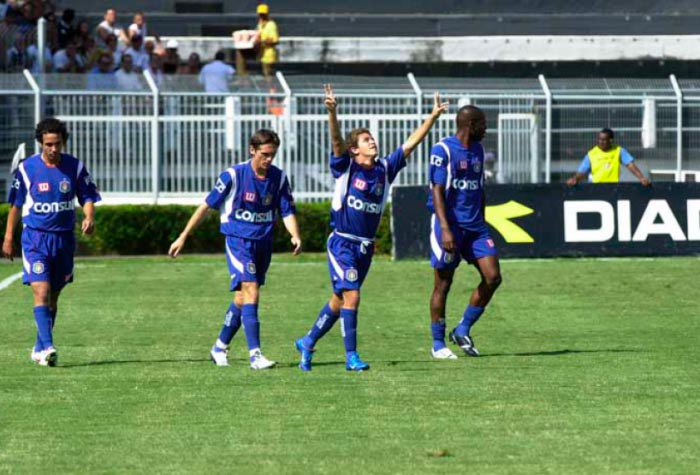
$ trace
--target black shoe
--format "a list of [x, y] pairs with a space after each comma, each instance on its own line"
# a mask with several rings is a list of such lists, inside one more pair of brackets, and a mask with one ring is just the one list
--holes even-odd
[[449, 333], [449, 340], [453, 343], [460, 347], [468, 356], [476, 357], [480, 355], [479, 350], [475, 347], [474, 342], [471, 337], [467, 335], [463, 336], [456, 334], [454, 329]]

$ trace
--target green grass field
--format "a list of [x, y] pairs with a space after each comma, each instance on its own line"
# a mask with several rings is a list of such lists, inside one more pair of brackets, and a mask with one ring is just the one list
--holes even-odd
[[[111, 473], [136, 472], [175, 473], [556, 473], [698, 473], [700, 469], [700, 323], [698, 312], [698, 258], [502, 261], [504, 282], [473, 333], [483, 357], [453, 361], [431, 361], [427, 306], [432, 277], [427, 263], [376, 261], [365, 285], [359, 320], [359, 350], [373, 369], [359, 374], [345, 372], [341, 337], [337, 327], [319, 344], [312, 373], [300, 373], [292, 340], [306, 332], [330, 292], [324, 256], [274, 257], [260, 307], [263, 349], [279, 366], [268, 372], [249, 371], [243, 332], [234, 339], [230, 368], [217, 368], [206, 359], [227, 308], [227, 273], [223, 257], [184, 257], [174, 262], [165, 258], [78, 260], [75, 282], [65, 290], [54, 339], [60, 351], [59, 368], [42, 368], [28, 362], [34, 335], [30, 290], [16, 282], [0, 292], [0, 473]], [[448, 303], [448, 328], [458, 321], [476, 277], [474, 270], [462, 267]], [[0, 265], [0, 280], [21, 270], [16, 263]]]

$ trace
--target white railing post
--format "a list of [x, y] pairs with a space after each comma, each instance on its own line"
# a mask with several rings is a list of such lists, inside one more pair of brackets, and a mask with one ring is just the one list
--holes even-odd
[[150, 88], [153, 94], [153, 107], [151, 125], [151, 178], [152, 196], [153, 204], [157, 204], [160, 191], [160, 132], [159, 95], [159, 89], [153, 77], [147, 68], [143, 73], [146, 81]]
[[545, 95], [546, 103], [546, 122], [545, 126], [546, 130], [545, 141], [545, 183], [551, 183], [551, 160], [552, 150], [551, 146], [552, 136], [552, 94], [544, 75], [540, 74], [538, 77], [539, 81]]
[[[23, 74], [25, 78], [28, 82], [30, 86], [34, 93], [34, 112], [35, 126], [42, 118], [42, 96], [41, 89], [33, 76], [29, 70], [23, 69]], [[34, 144], [35, 153], [39, 153], [40, 149], [39, 144], [36, 140], [33, 140]]]
[[416, 95], [417, 105], [417, 114], [419, 122], [422, 116], [422, 104], [423, 94], [421, 89], [413, 73], [409, 72], [407, 75], [408, 80], [410, 83]]
[[293, 125], [293, 117], [296, 112], [293, 102], [292, 92], [282, 72], [277, 70], [276, 77], [282, 88], [285, 95], [283, 113], [283, 128], [284, 132], [282, 142], [283, 169], [289, 174], [290, 170], [292, 154], [292, 150], [296, 148], [296, 134]]
[[45, 58], [44, 54], [46, 47], [46, 19], [42, 17], [38, 19], [37, 28], [37, 61], [39, 64], [38, 70], [42, 76], [44, 72]]
[[682, 136], [683, 110], [683, 96], [682, 91], [675, 75], [673, 73], [669, 77], [676, 96], [677, 108], [677, 125], [676, 138], [677, 142], [676, 151], [676, 178], [675, 176], [676, 183], [682, 181], [682, 151], [683, 153]]

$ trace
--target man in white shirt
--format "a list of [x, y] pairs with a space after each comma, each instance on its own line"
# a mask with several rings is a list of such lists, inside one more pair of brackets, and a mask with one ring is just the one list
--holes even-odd
[[[130, 40], [133, 36], [138, 35], [145, 39], [148, 35], [148, 29], [144, 14], [141, 12], [137, 12], [133, 18], [133, 23], [129, 27], [127, 33]], [[160, 42], [160, 38], [157, 33], [153, 33], [153, 35], [156, 39], [157, 42]]]
[[103, 21], [97, 26], [96, 32], [98, 46], [105, 50], [107, 37], [111, 34], [115, 35], [121, 43], [125, 45], [128, 44], [128, 39], [122, 27], [116, 24], [116, 11], [110, 8], [105, 12]]
[[215, 56], [215, 60], [203, 67], [199, 76], [199, 81], [204, 87], [205, 92], [212, 92], [225, 93], [229, 92], [229, 85], [235, 73], [235, 69], [224, 62], [225, 55], [223, 51], [218, 51]]

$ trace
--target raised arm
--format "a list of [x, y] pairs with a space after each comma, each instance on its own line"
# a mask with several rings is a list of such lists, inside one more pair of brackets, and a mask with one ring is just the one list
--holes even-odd
[[337, 118], [337, 103], [330, 84], [324, 84], [325, 96], [325, 105], [328, 111], [328, 115], [330, 134], [331, 136], [332, 148], [334, 156], [339, 157], [343, 155], [347, 149], [347, 147], [341, 133]]
[[440, 103], [440, 97], [438, 92], [435, 92], [434, 97], [434, 105], [431, 114], [423, 122], [409, 137], [402, 146], [404, 155], [404, 157], [408, 157], [415, 148], [420, 144], [442, 113], [447, 111], [449, 104], [448, 102]]

